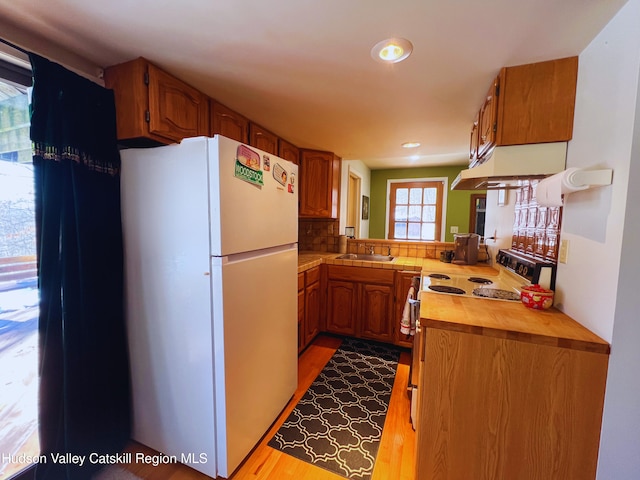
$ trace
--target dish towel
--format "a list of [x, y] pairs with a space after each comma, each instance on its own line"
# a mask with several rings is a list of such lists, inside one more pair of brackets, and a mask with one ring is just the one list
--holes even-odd
[[411, 311], [411, 307], [410, 300], [415, 300], [416, 290], [415, 286], [411, 286], [409, 290], [403, 311], [401, 322], [400, 330], [402, 334], [409, 335], [415, 335], [416, 328], [415, 319], [416, 318], [412, 318]]

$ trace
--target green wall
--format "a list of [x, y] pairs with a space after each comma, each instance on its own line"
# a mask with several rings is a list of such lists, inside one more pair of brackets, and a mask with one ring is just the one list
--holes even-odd
[[460, 234], [468, 232], [469, 223], [471, 195], [485, 192], [481, 191], [469, 191], [465, 190], [457, 191], [450, 190], [451, 183], [462, 169], [467, 167], [456, 166], [452, 167], [430, 167], [377, 170], [371, 170], [369, 238], [385, 239], [387, 180], [392, 179], [436, 178], [449, 177], [449, 189], [447, 193], [445, 242], [453, 242], [453, 234], [449, 233], [451, 225], [458, 225]]

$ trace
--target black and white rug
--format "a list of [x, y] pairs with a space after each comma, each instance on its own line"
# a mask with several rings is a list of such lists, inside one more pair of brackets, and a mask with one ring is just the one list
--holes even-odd
[[285, 453], [353, 480], [369, 480], [372, 474], [397, 368], [399, 349], [391, 346], [347, 337], [299, 402], [293, 411], [271, 440], [268, 445]]

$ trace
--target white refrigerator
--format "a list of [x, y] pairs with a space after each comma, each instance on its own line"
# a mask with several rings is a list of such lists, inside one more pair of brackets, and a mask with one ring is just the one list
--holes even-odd
[[125, 266], [125, 301], [131, 364], [133, 404], [133, 439], [213, 477], [228, 478], [253, 448], [292, 397], [297, 385], [297, 166], [278, 157], [221, 136], [184, 139], [181, 144], [151, 148], [122, 150], [121, 192]]

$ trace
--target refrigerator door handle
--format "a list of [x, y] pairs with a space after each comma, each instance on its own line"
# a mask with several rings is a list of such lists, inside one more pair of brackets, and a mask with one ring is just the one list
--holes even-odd
[[272, 255], [291, 250], [297, 250], [297, 243], [287, 244], [250, 251], [232, 254], [220, 257], [216, 256], [212, 256], [213, 259], [221, 259], [220, 263], [224, 265], [231, 263], [255, 259]]

